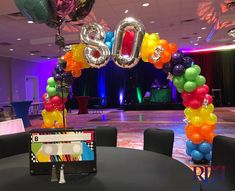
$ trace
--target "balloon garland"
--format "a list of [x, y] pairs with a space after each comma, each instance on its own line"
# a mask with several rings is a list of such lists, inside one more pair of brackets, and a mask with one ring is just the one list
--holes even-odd
[[[208, 94], [209, 88], [206, 84], [206, 79], [201, 74], [201, 68], [193, 63], [193, 60], [189, 57], [185, 57], [182, 52], [178, 51], [176, 44], [167, 42], [159, 37], [158, 33], [147, 34], [143, 24], [139, 21], [130, 17], [121, 21], [117, 27], [115, 33], [111, 31], [105, 32], [104, 28], [98, 23], [88, 23], [82, 27], [80, 35], [81, 43], [72, 45], [70, 50], [63, 56], [59, 60], [53, 72], [52, 77], [48, 78], [47, 83], [46, 92], [43, 96], [44, 106], [42, 113], [44, 124], [43, 122], [42, 128], [57, 128], [66, 127], [66, 121], [65, 117], [67, 113], [64, 104], [69, 93], [69, 88], [74, 78], [80, 77], [82, 70], [90, 67], [99, 68], [107, 65], [111, 54], [115, 64], [123, 68], [132, 68], [138, 63], [140, 58], [144, 61], [152, 64], [158, 69], [163, 69], [168, 75], [168, 79], [172, 80], [183, 100], [183, 105], [186, 107], [184, 111], [186, 124], [185, 128], [185, 132], [188, 139], [186, 143], [186, 153], [195, 161], [211, 161], [211, 150], [217, 118], [214, 113], [214, 107], [212, 103], [212, 96]], [[33, 21], [39, 23], [44, 23], [51, 27], [58, 29], [59, 32], [56, 37], [56, 42], [61, 48], [64, 44], [64, 40], [60, 33], [59, 29], [62, 23], [70, 20], [74, 21], [82, 19], [88, 15], [95, 1], [93, 0], [33, 0], [15, 0], [16, 5], [25, 17]]]

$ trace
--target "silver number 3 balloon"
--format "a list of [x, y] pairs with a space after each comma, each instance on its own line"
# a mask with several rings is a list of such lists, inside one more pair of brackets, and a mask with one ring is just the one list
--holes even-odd
[[[112, 52], [113, 58], [116, 65], [123, 68], [131, 68], [135, 66], [138, 62], [140, 58], [140, 50], [145, 31], [144, 25], [139, 21], [131, 17], [129, 17], [124, 19], [124, 20], [120, 22], [115, 32], [115, 39]], [[124, 33], [126, 29], [130, 30], [131, 29], [135, 32], [134, 41], [133, 40], [132, 50], [130, 56], [124, 55], [122, 55], [122, 44]]]
[[[81, 41], [83, 41], [87, 46], [84, 50], [84, 55], [88, 63], [92, 67], [96, 68], [100, 68], [104, 66], [108, 63], [110, 57], [110, 53], [109, 49], [105, 43], [104, 42], [105, 35], [105, 31], [103, 27], [100, 24], [96, 23], [88, 23], [81, 28], [80, 37]], [[94, 55], [95, 51], [98, 51], [100, 55], [98, 56], [96, 56]]]

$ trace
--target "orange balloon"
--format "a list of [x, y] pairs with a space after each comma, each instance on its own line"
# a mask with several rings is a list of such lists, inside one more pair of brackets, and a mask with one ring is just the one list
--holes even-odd
[[81, 70], [74, 70], [71, 72], [74, 77], [77, 78], [81, 76]]
[[199, 128], [199, 132], [201, 136], [206, 137], [211, 133], [212, 133], [211, 126], [205, 124], [203, 125]]
[[159, 40], [159, 44], [163, 47], [165, 51], [169, 51], [170, 49], [168, 42], [164, 39], [160, 39], [162, 40]]
[[161, 53], [161, 62], [164, 63], [168, 63], [171, 59], [171, 53], [169, 51], [165, 51]]
[[159, 62], [154, 63], [155, 68], [160, 69], [164, 68], [163, 67], [163, 63], [161, 61], [157, 61]]
[[67, 61], [66, 66], [66, 68], [64, 70], [67, 72], [71, 71], [73, 66], [73, 61]]
[[191, 137], [191, 135], [197, 133], [196, 129], [197, 131], [197, 128], [196, 127], [190, 124], [189, 124], [187, 125], [186, 125], [184, 129], [186, 133], [187, 137]]
[[203, 140], [202, 136], [198, 133], [196, 133], [191, 136], [191, 141], [195, 144], [200, 144]]
[[174, 43], [169, 43], [169, 47], [172, 54], [176, 52], [178, 49], [177, 45]]
[[216, 129], [216, 125], [211, 125], [210, 127], [212, 132], [213, 131]]
[[148, 58], [148, 62], [152, 64], [155, 64], [157, 62], [153, 59], [154, 55], [155, 54], [150, 53], [152, 54], [149, 54]]
[[64, 60], [68, 62], [68, 61], [72, 61], [73, 55], [72, 51], [70, 51], [66, 52], [66, 54], [64, 56]]
[[205, 138], [206, 140], [206, 141], [210, 143], [211, 145], [213, 142], [213, 138], [214, 140], [215, 134], [213, 133], [208, 134]]

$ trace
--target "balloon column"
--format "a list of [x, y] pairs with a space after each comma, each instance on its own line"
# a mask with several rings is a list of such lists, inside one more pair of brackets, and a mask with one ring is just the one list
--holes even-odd
[[65, 118], [67, 114], [67, 110], [65, 108], [64, 103], [66, 103], [68, 94], [69, 94], [70, 85], [72, 84], [73, 78], [71, 74], [72, 73], [66, 73], [63, 68], [65, 68], [67, 63], [62, 60], [59, 60], [59, 63], [56, 65], [52, 75], [53, 76], [48, 78], [47, 83], [48, 84], [46, 88], [47, 93], [44, 94], [42, 98], [43, 98], [44, 104], [44, 108], [42, 112], [43, 120], [44, 122], [42, 126], [44, 128], [62, 128], [66, 127], [66, 120]]

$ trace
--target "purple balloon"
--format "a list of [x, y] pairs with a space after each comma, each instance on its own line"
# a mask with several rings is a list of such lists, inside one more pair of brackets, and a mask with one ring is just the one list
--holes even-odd
[[166, 63], [163, 67], [163, 71], [166, 73], [171, 72], [173, 67], [173, 66], [172, 62], [170, 62]]
[[63, 18], [67, 15], [68, 15], [74, 10], [76, 5], [76, 1], [74, 0], [56, 0], [56, 4], [57, 12], [58, 16]]
[[180, 51], [175, 52], [172, 56], [172, 61], [176, 66], [176, 64], [180, 64], [183, 60], [183, 53]]
[[174, 66], [173, 71], [172, 70], [173, 75], [178, 76], [180, 76], [184, 73], [185, 69], [183, 65], [182, 64], [178, 64]]
[[57, 73], [56, 72], [53, 76], [55, 81], [58, 82], [56, 81], [61, 81], [62, 79], [61, 75]]
[[190, 57], [184, 57], [183, 60], [183, 64], [186, 69], [192, 66], [194, 62], [192, 58]]

